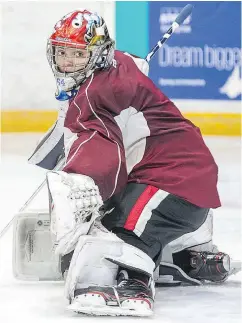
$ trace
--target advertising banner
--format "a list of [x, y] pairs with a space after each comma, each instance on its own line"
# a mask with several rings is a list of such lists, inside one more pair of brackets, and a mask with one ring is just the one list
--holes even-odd
[[[163, 92], [171, 98], [184, 99], [237, 100], [241, 100], [241, 2], [229, 1], [213, 1], [209, 2], [201, 1], [190, 2], [194, 7], [193, 12], [177, 30], [152, 59], [150, 66], [150, 77]], [[168, 29], [176, 17], [187, 2], [173, 1], [149, 1], [149, 47], [152, 48]]]

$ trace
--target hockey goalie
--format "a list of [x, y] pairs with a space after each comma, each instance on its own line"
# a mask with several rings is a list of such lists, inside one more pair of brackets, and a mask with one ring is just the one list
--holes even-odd
[[[51, 206], [51, 230], [54, 241], [55, 253], [61, 257], [62, 274], [65, 278], [65, 292], [71, 311], [95, 315], [119, 315], [148, 316], [153, 314], [155, 295], [155, 284], [172, 284], [185, 283], [199, 285], [205, 281], [224, 282], [233, 270], [229, 256], [217, 250], [212, 242], [212, 209], [221, 206], [217, 188], [218, 168], [197, 127], [183, 116], [175, 105], [154, 84], [147, 76], [149, 67], [146, 61], [130, 54], [116, 50], [104, 20], [96, 13], [81, 9], [71, 12], [57, 22], [47, 44], [47, 57], [57, 83], [56, 97], [60, 104], [59, 118], [40, 143], [29, 161], [48, 170], [47, 181]], [[65, 165], [61, 170], [53, 170], [63, 149]], [[130, 30], [130, 37], [136, 37]]]

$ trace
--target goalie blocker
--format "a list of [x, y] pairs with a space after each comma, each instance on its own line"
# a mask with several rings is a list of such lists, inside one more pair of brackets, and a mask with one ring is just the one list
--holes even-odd
[[13, 255], [12, 259], [13, 263], [13, 273], [16, 278], [22, 280], [45, 281], [55, 281], [62, 280], [60, 257], [54, 253], [52, 237], [50, 229], [50, 217], [48, 209], [37, 212], [34, 210], [31, 211], [18, 213], [14, 220], [13, 229]]

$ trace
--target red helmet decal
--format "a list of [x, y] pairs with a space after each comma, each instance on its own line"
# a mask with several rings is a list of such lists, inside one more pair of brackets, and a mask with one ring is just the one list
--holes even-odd
[[97, 35], [96, 28], [98, 28], [103, 24], [102, 19], [99, 15], [95, 13], [91, 13], [90, 11], [86, 10], [78, 10], [68, 14], [56, 23], [53, 34], [50, 36], [50, 40], [51, 40], [53, 44], [69, 46], [85, 47], [91, 44], [95, 43], [95, 38], [100, 39], [104, 34]]

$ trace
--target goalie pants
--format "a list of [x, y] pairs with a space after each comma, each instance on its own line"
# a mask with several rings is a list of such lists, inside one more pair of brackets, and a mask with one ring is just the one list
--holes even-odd
[[206, 219], [209, 209], [199, 207], [181, 198], [161, 190], [150, 185], [133, 183], [129, 183], [123, 191], [106, 201], [104, 205], [104, 216], [102, 220], [103, 225], [109, 230], [117, 234], [117, 236], [127, 243], [136, 247], [143, 251], [151, 257], [158, 267], [161, 257], [162, 249], [170, 242], [187, 233], [197, 230], [203, 223]]

